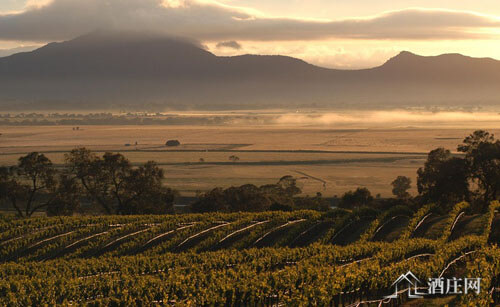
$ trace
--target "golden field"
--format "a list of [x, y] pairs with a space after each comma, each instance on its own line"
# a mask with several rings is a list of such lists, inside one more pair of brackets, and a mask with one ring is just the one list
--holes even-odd
[[[156, 126], [83, 126], [74, 131], [71, 126], [1, 126], [0, 131], [0, 165], [14, 165], [20, 155], [33, 151], [44, 152], [56, 165], [64, 162], [64, 153], [76, 147], [84, 146], [98, 152], [122, 152], [134, 163], [142, 163], [149, 160], [156, 160], [166, 171], [166, 183], [187, 196], [218, 186], [224, 187], [248, 183], [263, 184], [275, 182], [283, 175], [292, 175], [298, 178], [304, 192], [311, 195], [320, 192], [327, 196], [339, 195], [348, 190], [360, 186], [366, 186], [375, 194], [389, 196], [391, 192], [390, 182], [398, 175], [408, 176], [416, 182], [416, 171], [424, 162], [428, 151], [440, 146], [454, 150], [464, 137], [471, 133], [472, 129], [444, 128], [387, 128], [340, 129], [304, 126]], [[178, 147], [165, 147], [165, 142], [170, 139], [178, 139], [182, 145]], [[240, 161], [233, 163], [227, 158], [232, 155], [239, 157]], [[498, 130], [489, 128], [490, 132], [498, 134]]]

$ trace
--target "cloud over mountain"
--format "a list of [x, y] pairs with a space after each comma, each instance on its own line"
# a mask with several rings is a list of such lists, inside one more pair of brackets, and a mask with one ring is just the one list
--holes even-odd
[[217, 43], [216, 47], [219, 48], [228, 48], [238, 50], [242, 48], [241, 44], [240, 44], [236, 41], [223, 41], [225, 42], [221, 42]]
[[255, 41], [288, 40], [313, 40], [337, 38], [358, 39], [392, 39], [415, 40], [438, 39], [486, 39], [495, 38], [494, 30], [500, 27], [500, 21], [497, 17], [462, 11], [413, 8], [403, 10], [386, 12], [375, 16], [337, 20], [316, 20], [292, 18], [277, 18], [249, 8], [234, 7], [210, 0], [53, 0], [44, 5], [31, 5], [23, 12], [0, 15], [0, 40], [37, 41], [63, 40], [98, 29], [109, 28], [128, 30], [151, 30], [209, 41], [251, 40]]

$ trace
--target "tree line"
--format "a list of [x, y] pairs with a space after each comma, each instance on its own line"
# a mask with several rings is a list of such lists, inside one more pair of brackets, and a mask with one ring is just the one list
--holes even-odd
[[20, 158], [16, 166], [0, 168], [0, 198], [8, 201], [20, 217], [29, 217], [38, 210], [43, 209], [50, 215], [71, 215], [86, 201], [98, 210], [106, 214], [165, 214], [172, 211], [176, 191], [163, 185], [164, 172], [155, 162], [150, 161], [138, 167], [133, 167], [129, 160], [119, 153], [106, 153], [101, 157], [85, 148], [78, 148], [65, 155], [65, 164], [61, 170], [57, 169], [50, 160], [44, 154], [33, 152]]
[[288, 211], [310, 209], [308, 210], [326, 211], [330, 208], [330, 204], [324, 199], [320, 193], [313, 197], [307, 196], [297, 196], [303, 192], [297, 185], [296, 179], [291, 176], [284, 176], [275, 184], [271, 184], [263, 185], [259, 187], [252, 184], [246, 184], [238, 187], [220, 188], [215, 188], [205, 193], [198, 195], [198, 200], [191, 205], [191, 210], [198, 213], [213, 212], [233, 212], [246, 211], [250, 212], [269, 211]]

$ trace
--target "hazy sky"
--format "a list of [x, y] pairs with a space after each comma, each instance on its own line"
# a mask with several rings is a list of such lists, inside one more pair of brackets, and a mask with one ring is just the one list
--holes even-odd
[[[408, 50], [418, 54], [431, 55], [456, 52], [472, 56], [500, 58], [500, 0], [281, 0], [52, 0], [0, 0], [0, 49], [6, 49], [40, 45], [50, 41], [64, 40], [99, 29], [105, 28], [153, 30], [198, 39], [211, 51], [220, 55], [231, 55], [247, 53], [270, 54], [283, 54], [301, 58], [314, 64], [331, 67], [352, 68], [369, 67], [379, 65], [402, 50]], [[9, 54], [4, 50], [0, 50], [0, 55]]]

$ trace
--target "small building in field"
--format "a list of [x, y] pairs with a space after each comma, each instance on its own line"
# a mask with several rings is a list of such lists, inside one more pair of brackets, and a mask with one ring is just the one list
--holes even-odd
[[165, 145], [168, 147], [173, 147], [181, 145], [179, 144], [181, 143], [177, 140], [168, 140]]

